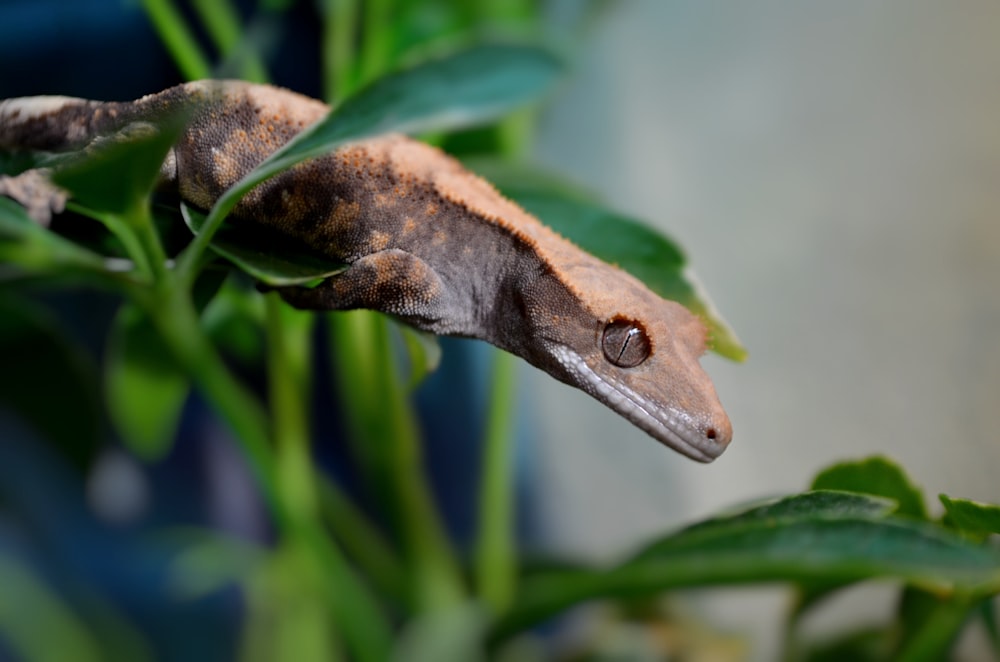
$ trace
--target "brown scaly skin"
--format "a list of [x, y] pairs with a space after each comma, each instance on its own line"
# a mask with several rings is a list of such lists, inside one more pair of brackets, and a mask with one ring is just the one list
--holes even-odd
[[[267, 226], [332, 259], [348, 263], [349, 268], [312, 289], [286, 288], [281, 293], [293, 306], [314, 309], [370, 308], [394, 315], [410, 325], [436, 334], [478, 337], [515, 354], [557, 378], [592, 395], [665, 444], [697, 460], [709, 462], [727, 448], [732, 429], [711, 382], [697, 361], [705, 348], [705, 327], [681, 305], [658, 297], [635, 278], [599, 260], [561, 238], [441, 151], [398, 134], [358, 142], [294, 167], [256, 187], [234, 208], [233, 217]], [[65, 150], [83, 147], [99, 136], [119, 134], [133, 122], [153, 123], [180, 109], [190, 113], [190, 122], [163, 164], [163, 178], [188, 203], [207, 210], [225, 190], [280, 146], [330, 110], [322, 103], [279, 88], [236, 82], [195, 82], [132, 102], [104, 103], [59, 97], [38, 97], [0, 101], [0, 150]], [[33, 174], [0, 180], [0, 190], [34, 210], [47, 207], [37, 186], [25, 187], [20, 183]]]

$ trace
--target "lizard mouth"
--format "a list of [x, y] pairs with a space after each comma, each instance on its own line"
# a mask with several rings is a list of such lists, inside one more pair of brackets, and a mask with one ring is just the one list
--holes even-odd
[[581, 356], [566, 346], [557, 346], [555, 353], [558, 360], [576, 379], [575, 383], [592, 396], [600, 401], [663, 444], [694, 460], [705, 463], [713, 461], [725, 450], [729, 442], [728, 422], [723, 426], [700, 425], [689, 415], [675, 408], [659, 406], [626, 385], [599, 375], [589, 367]]

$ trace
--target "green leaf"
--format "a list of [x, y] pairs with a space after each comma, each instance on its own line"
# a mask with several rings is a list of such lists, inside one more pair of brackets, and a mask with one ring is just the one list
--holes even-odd
[[98, 372], [90, 357], [69, 341], [60, 328], [59, 322], [29, 302], [0, 296], [0, 345], [3, 349], [3, 376], [0, 380], [0, 408], [6, 409], [37, 431], [40, 437], [53, 444], [63, 458], [82, 470], [88, 467], [102, 444], [100, 420], [100, 399], [93, 385], [99, 382]]
[[763, 524], [767, 526], [780, 526], [785, 523], [805, 520], [818, 521], [853, 518], [882, 519], [894, 510], [894, 504], [887, 500], [846, 492], [819, 490], [767, 501], [739, 511], [711, 518], [687, 527], [645, 548], [636, 558], [656, 555], [680, 545], [686, 545], [698, 540], [698, 536], [715, 537], [720, 531], [729, 532], [732, 528], [752, 524]]
[[959, 530], [973, 535], [1000, 534], [1000, 506], [963, 499], [952, 498], [940, 493], [939, 498], [945, 509], [949, 523]]
[[70, 192], [77, 201], [95, 210], [127, 216], [147, 199], [155, 185], [167, 153], [176, 141], [184, 127], [187, 113], [177, 113], [158, 121], [155, 127], [148, 123], [133, 124], [79, 152], [79, 157], [56, 169], [52, 177], [54, 183]]
[[613, 211], [591, 198], [577, 187], [545, 171], [513, 167], [497, 161], [470, 161], [470, 166], [487, 177], [504, 193], [557, 232], [603, 261], [616, 265], [637, 278], [662, 297], [679, 302], [704, 320], [709, 330], [709, 343], [712, 350], [727, 358], [738, 361], [746, 360], [747, 352], [733, 331], [717, 311], [687, 264], [687, 258], [677, 244], [640, 221]]
[[214, 344], [224, 350], [226, 355], [237, 359], [248, 366], [256, 365], [263, 360], [264, 350], [264, 342], [262, 330], [264, 323], [264, 298], [246, 282], [233, 278], [228, 278], [214, 297], [206, 304], [201, 318], [202, 326]]
[[0, 581], [4, 587], [4, 598], [0, 598], [0, 628], [7, 650], [18, 659], [46, 662], [61, 660], [74, 660], [80, 662], [97, 662], [108, 657], [98, 635], [89, 628], [87, 622], [76, 613], [29, 567], [3, 554], [0, 557]]
[[[297, 247], [287, 242], [274, 241], [272, 237], [264, 237], [234, 223], [227, 223], [215, 234], [210, 245], [214, 251], [259, 281], [277, 287], [303, 284], [332, 276], [347, 268], [347, 264], [318, 257], [303, 247]], [[197, 235], [202, 229], [207, 217], [202, 213], [182, 203], [181, 210], [185, 222], [191, 231]]]
[[273, 174], [307, 158], [323, 154], [348, 141], [393, 132], [412, 133], [455, 129], [486, 123], [540, 98], [565, 71], [564, 65], [552, 52], [538, 47], [498, 45], [480, 45], [448, 55], [381, 78], [344, 102], [325, 119], [302, 133], [262, 164], [258, 170]]
[[0, 150], [0, 175], [15, 176], [27, 170], [34, 169], [40, 167], [45, 159], [45, 155], [41, 153], [24, 151], [11, 152], [7, 152]]
[[[862, 461], [841, 463], [825, 469], [813, 480], [812, 489], [833, 489], [881, 496], [892, 500], [897, 506], [896, 513], [924, 520], [928, 519], [922, 494], [900, 467], [886, 458], [873, 457]], [[800, 583], [794, 606], [790, 613], [790, 623], [794, 624], [808, 610], [851, 582], [823, 580]]]
[[670, 589], [783, 581], [853, 581], [875, 578], [890, 578], [945, 593], [956, 590], [984, 593], [1000, 589], [1000, 552], [970, 542], [935, 526], [909, 519], [876, 516], [883, 506], [841, 500], [847, 495], [806, 493], [736, 515], [720, 518], [690, 527], [656, 542], [628, 562], [606, 571], [574, 570], [538, 574], [525, 579], [517, 604], [495, 627], [493, 638], [498, 640], [533, 625], [575, 604], [597, 598], [651, 596]]
[[168, 569], [167, 586], [172, 596], [182, 600], [196, 600], [207, 596], [229, 586], [243, 581], [259, 570], [262, 563], [266, 562], [266, 552], [253, 544], [210, 531], [188, 530], [181, 529], [163, 534], [167, 546], [176, 548], [176, 552], [171, 559]]
[[8, 198], [0, 197], [0, 277], [8, 275], [8, 270], [14, 265], [21, 269], [31, 272], [54, 273], [81, 272], [118, 275], [120, 261], [106, 260], [99, 255], [81, 247], [41, 226], [32, 220], [21, 206]]
[[836, 464], [820, 472], [813, 481], [811, 489], [842, 490], [891, 498], [899, 504], [897, 514], [927, 520], [928, 516], [922, 492], [919, 487], [915, 486], [900, 466], [885, 457], [875, 456], [863, 460]]
[[11, 199], [0, 196], [0, 240], [18, 239], [32, 232], [32, 227], [42, 230], [28, 215], [25, 209]]
[[172, 354], [147, 316], [133, 306], [124, 305], [118, 314], [110, 335], [106, 363], [106, 386], [108, 411], [114, 425], [130, 449], [138, 456], [147, 461], [159, 460], [168, 453], [175, 437], [183, 407], [191, 388], [187, 375], [174, 360]]
[[299, 134], [226, 192], [212, 209], [204, 228], [205, 239], [196, 240], [182, 258], [180, 270], [187, 275], [193, 273], [205, 242], [213, 237], [222, 220], [248, 191], [258, 184], [305, 159], [325, 154], [348, 142], [395, 131], [414, 132], [452, 129], [489, 122], [540, 97], [564, 71], [564, 65], [547, 50], [532, 47], [495, 45], [473, 47], [381, 78], [334, 109], [326, 118]]

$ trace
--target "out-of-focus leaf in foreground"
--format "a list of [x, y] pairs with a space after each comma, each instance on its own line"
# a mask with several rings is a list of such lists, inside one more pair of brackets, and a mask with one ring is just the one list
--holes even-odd
[[924, 522], [884, 515], [887, 506], [883, 500], [836, 492], [814, 492], [797, 495], [729, 517], [714, 518], [658, 540], [630, 560], [614, 568], [602, 570], [571, 570], [537, 574], [525, 581], [515, 606], [496, 626], [493, 636], [500, 639], [522, 630], [580, 602], [597, 598], [652, 596], [666, 590], [685, 587], [774, 582], [854, 581], [877, 578], [893, 579], [946, 594], [954, 590], [983, 595], [1000, 588], [1000, 552]]

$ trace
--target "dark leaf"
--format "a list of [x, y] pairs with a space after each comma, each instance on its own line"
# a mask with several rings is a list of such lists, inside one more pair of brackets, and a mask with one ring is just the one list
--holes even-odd
[[718, 518], [688, 528], [659, 540], [628, 562], [604, 571], [579, 570], [539, 574], [525, 580], [517, 603], [495, 628], [494, 638], [502, 638], [536, 624], [573, 605], [596, 598], [649, 596], [675, 588], [788, 581], [801, 582], [833, 581], [847, 582], [873, 578], [890, 578], [945, 593], [954, 590], [986, 592], [1000, 588], [1000, 551], [974, 544], [931, 524], [900, 518], [878, 516], [885, 504], [843, 501], [837, 493], [806, 493], [729, 517]]
[[899, 466], [887, 458], [875, 456], [861, 461], [839, 463], [824, 470], [813, 480], [811, 489], [841, 490], [885, 497], [898, 502], [897, 514], [924, 520], [928, 518], [922, 491], [911, 482], [909, 478]]
[[938, 497], [945, 508], [949, 523], [959, 530], [974, 535], [983, 536], [987, 534], [1000, 534], [1000, 506], [993, 504], [987, 504], [965, 499], [951, 498], [941, 493]]
[[7, 271], [16, 266], [18, 270], [47, 273], [63, 273], [76, 270], [101, 273], [121, 271], [118, 265], [121, 261], [108, 260], [52, 232], [33, 221], [22, 207], [10, 199], [0, 197], [0, 269]]
[[[262, 236], [249, 231], [243, 231], [234, 224], [224, 224], [214, 236], [210, 245], [213, 250], [257, 280], [275, 287], [304, 284], [331, 276], [342, 271], [348, 266], [344, 263], [322, 259], [305, 250], [286, 242], [269, 242]], [[206, 219], [204, 214], [182, 203], [182, 214], [186, 224], [196, 235], [200, 232]]]
[[3, 377], [0, 381], [0, 407], [7, 409], [33, 428], [59, 451], [60, 455], [82, 470], [90, 464], [101, 444], [100, 403], [99, 394], [95, 386], [99, 381], [97, 370], [88, 356], [66, 339], [55, 321], [26, 301], [0, 297], [0, 346], [3, 356]]
[[165, 118], [155, 126], [147, 123], [131, 125], [118, 133], [94, 143], [72, 160], [58, 168], [53, 174], [53, 182], [70, 192], [73, 198], [94, 210], [122, 215], [128, 215], [148, 198], [158, 178], [166, 155], [181, 133], [187, 118], [186, 113], [180, 113], [172, 117]]
[[525, 46], [482, 45], [460, 51], [381, 78], [344, 102], [325, 119], [301, 134], [262, 164], [259, 169], [273, 174], [307, 158], [323, 154], [348, 141], [393, 132], [411, 133], [455, 129], [493, 121], [515, 109], [540, 98], [565, 71], [564, 64], [551, 52], [541, 48]]
[[147, 461], [160, 459], [169, 451], [173, 443], [183, 407], [191, 388], [187, 375], [174, 360], [171, 352], [157, 332], [149, 318], [135, 307], [126, 304], [120, 311], [115, 321], [109, 340], [105, 372], [108, 410], [113, 423], [125, 442], [136, 455]]

